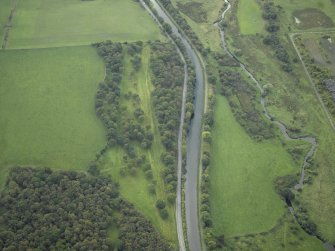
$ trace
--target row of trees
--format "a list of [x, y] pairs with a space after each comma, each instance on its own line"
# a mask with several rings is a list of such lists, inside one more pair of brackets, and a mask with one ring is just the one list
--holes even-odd
[[[0, 222], [2, 227], [0, 231], [0, 250], [7, 250], [130, 250], [169, 250], [169, 247], [152, 226], [141, 214], [136, 211], [132, 205], [120, 198], [117, 185], [108, 178], [104, 177], [96, 177], [72, 171], [55, 172], [48, 168], [26, 168], [14, 167], [11, 171], [4, 190], [0, 193]], [[108, 232], [111, 226], [119, 229], [120, 243], [114, 243], [108, 239]]]
[[151, 54], [150, 67], [152, 74], [152, 82], [154, 86], [154, 89], [152, 93], [152, 102], [156, 119], [158, 123], [158, 128], [161, 136], [162, 144], [164, 145], [165, 151], [161, 156], [161, 160], [165, 166], [165, 168], [162, 174], [164, 180], [167, 185], [167, 190], [174, 194], [177, 185], [176, 170], [177, 148], [178, 132], [180, 117], [180, 113], [182, 98], [182, 91], [184, 79], [184, 66], [173, 44], [169, 44], [158, 42], [153, 42], [151, 45]]
[[279, 18], [282, 7], [280, 6], [275, 6], [274, 1], [267, 1], [262, 5], [263, 11], [263, 15], [262, 13], [263, 18], [266, 22], [266, 28], [268, 35], [263, 39], [263, 43], [270, 46], [274, 51], [276, 58], [282, 62], [281, 66], [284, 71], [288, 72], [292, 72], [292, 64], [288, 53], [282, 44], [277, 33], [280, 29], [280, 22]]

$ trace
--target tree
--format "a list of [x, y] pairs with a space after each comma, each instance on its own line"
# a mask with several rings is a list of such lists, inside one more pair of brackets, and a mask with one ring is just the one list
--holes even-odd
[[160, 210], [164, 209], [166, 206], [166, 204], [163, 200], [159, 199], [156, 201], [156, 208], [158, 208]]

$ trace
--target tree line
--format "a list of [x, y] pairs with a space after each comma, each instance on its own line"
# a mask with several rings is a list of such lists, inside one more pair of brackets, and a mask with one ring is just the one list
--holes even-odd
[[162, 43], [157, 41], [150, 44], [151, 52], [150, 68], [152, 73], [152, 82], [154, 86], [154, 89], [152, 93], [152, 102], [155, 116], [157, 120], [162, 143], [164, 145], [165, 151], [161, 156], [162, 163], [165, 165], [162, 175], [168, 191], [171, 195], [175, 193], [177, 182], [176, 171], [177, 149], [178, 131], [180, 119], [180, 112], [182, 100], [182, 91], [184, 80], [184, 66], [182, 61], [173, 44]]
[[[129, 203], [120, 197], [118, 190], [118, 185], [106, 177], [97, 177], [83, 173], [71, 171], [53, 171], [48, 168], [15, 167], [11, 170], [4, 189], [0, 195], [0, 221], [1, 225], [0, 232], [0, 250], [8, 250], [127, 250], [171, 250], [164, 239], [158, 234], [150, 223]], [[117, 244], [108, 238], [108, 232], [111, 227], [116, 227], [119, 232], [119, 240]]]
[[261, 5], [263, 11], [262, 16], [266, 23], [266, 30], [268, 34], [263, 40], [263, 44], [270, 46], [274, 51], [276, 57], [281, 63], [281, 68], [286, 72], [292, 72], [292, 63], [289, 55], [287, 51], [280, 40], [278, 33], [280, 29], [280, 12], [282, 11], [282, 7], [279, 5], [276, 6], [273, 1], [267, 1]]

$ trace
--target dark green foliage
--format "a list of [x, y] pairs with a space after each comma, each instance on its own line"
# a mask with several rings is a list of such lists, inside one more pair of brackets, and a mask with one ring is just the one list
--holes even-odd
[[[221, 93], [227, 97], [230, 105], [235, 116], [238, 122], [241, 124], [251, 137], [258, 140], [268, 139], [274, 137], [275, 134], [273, 129], [270, 125], [265, 119], [263, 115], [256, 107], [257, 102], [259, 102], [257, 99], [257, 91], [252, 87], [249, 84], [242, 76], [239, 72], [226, 67], [221, 70], [220, 71], [221, 89]], [[238, 102], [233, 100], [237, 100], [232, 97], [237, 97]]]
[[74, 250], [109, 250], [113, 247], [107, 240], [107, 230], [115, 221], [112, 211], [118, 208], [119, 201], [117, 188], [108, 178], [98, 178], [75, 172], [55, 172], [47, 168], [40, 169], [26, 168], [13, 168], [9, 176], [6, 187], [1, 196], [0, 207], [5, 230], [0, 232], [0, 238], [3, 244], [1, 250], [13, 246], [17, 250], [35, 249], [42, 250], [56, 249], [61, 250], [69, 249]]
[[165, 220], [166, 218], [167, 220], [169, 216], [168, 212], [165, 208], [160, 210], [159, 209], [159, 213], [161, 217], [161, 218]]
[[[5, 188], [0, 197], [0, 209], [1, 215], [0, 220], [2, 227], [0, 231], [0, 250], [112, 250], [116, 248], [120, 250], [169, 250], [168, 246], [149, 222], [129, 203], [119, 198], [118, 187], [108, 178], [91, 176], [81, 173], [70, 171], [55, 172], [47, 168], [36, 169], [15, 167], [11, 171]], [[119, 230], [120, 244], [116, 245], [107, 239], [108, 229], [112, 226]]]
[[166, 168], [163, 174], [163, 178], [166, 184], [169, 184], [170, 189], [175, 189], [176, 175], [176, 165], [177, 149], [178, 129], [180, 121], [180, 112], [182, 88], [184, 79], [184, 67], [179, 55], [172, 44], [165, 44], [158, 42], [151, 43], [151, 57], [150, 66], [152, 73], [152, 81], [154, 88], [152, 95], [153, 105], [155, 116], [157, 120], [162, 142], [165, 148], [166, 152], [162, 153], [161, 159]]
[[263, 9], [263, 17], [266, 21], [266, 29], [269, 34], [263, 39], [263, 43], [267, 45], [271, 46], [277, 59], [281, 61], [283, 64], [281, 65], [282, 69], [286, 72], [290, 72], [292, 71], [292, 67], [289, 55], [284, 47], [281, 42], [277, 34], [277, 33], [280, 29], [280, 18], [279, 20], [280, 13], [282, 8], [279, 6], [275, 6], [273, 2], [271, 1], [267, 1], [262, 5]]
[[[97, 49], [99, 55], [104, 59], [106, 66], [106, 76], [104, 82], [100, 84], [96, 97], [96, 103], [95, 108], [97, 116], [102, 120], [107, 132], [108, 147], [121, 146], [128, 155], [124, 158], [125, 166], [122, 170], [123, 176], [129, 171], [132, 175], [136, 175], [137, 169], [145, 164], [146, 160], [137, 156], [134, 145], [137, 144], [143, 149], [147, 149], [151, 148], [153, 137], [150, 126], [146, 126], [142, 125], [144, 120], [144, 111], [139, 107], [140, 99], [137, 94], [128, 93], [122, 96], [120, 87], [123, 71], [123, 65], [124, 47], [127, 46], [127, 52], [134, 57], [131, 60], [135, 71], [139, 70], [141, 63], [141, 58], [138, 54], [142, 51], [143, 43], [139, 42], [123, 45], [119, 43], [113, 43], [107, 40], [106, 42], [94, 44]], [[134, 106], [134, 111], [132, 114], [125, 109], [120, 108], [120, 98], [131, 99]]]
[[288, 203], [292, 203], [290, 202], [294, 199], [294, 195], [291, 190], [298, 182], [297, 177], [294, 175], [286, 175], [288, 176], [278, 177], [274, 182], [274, 186], [277, 192], [281, 197], [284, 200]]
[[131, 251], [135, 250], [152, 251], [161, 250], [163, 251], [171, 249], [158, 234], [150, 223], [139, 213], [132, 207], [132, 205], [122, 200], [120, 213], [121, 213], [120, 225], [121, 225], [119, 232], [120, 237], [122, 244], [119, 250], [124, 250]]
[[159, 200], [156, 201], [156, 207], [161, 210], [162, 208], [163, 210], [166, 206], [166, 203], [164, 201], [159, 199]]
[[300, 208], [296, 209], [295, 214], [297, 220], [301, 227], [309, 234], [317, 237], [322, 240], [322, 238], [319, 233], [318, 233], [316, 224], [313, 222], [311, 220], [306, 209], [302, 207], [298, 207]]

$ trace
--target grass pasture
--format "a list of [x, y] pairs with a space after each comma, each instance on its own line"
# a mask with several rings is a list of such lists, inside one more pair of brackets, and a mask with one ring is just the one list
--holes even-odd
[[210, 193], [211, 203], [211, 209], [214, 226], [214, 230], [217, 235], [223, 234], [227, 237], [267, 231], [276, 225], [277, 221], [285, 212], [285, 206], [274, 190], [273, 185], [273, 178], [300, 171], [295, 166], [291, 158], [278, 141], [270, 141], [259, 143], [253, 141], [236, 121], [225, 98], [219, 95], [216, 100], [215, 123], [212, 134], [213, 141], [212, 146], [212, 161], [210, 173], [211, 181]]
[[17, 165], [47, 166], [53, 168], [86, 170], [88, 163], [94, 159], [97, 152], [103, 147], [105, 143], [103, 126], [97, 118], [94, 111], [94, 99], [98, 84], [104, 77], [104, 64], [93, 48], [86, 46], [82, 47], [74, 47], [32, 50], [18, 50], [0, 51], [0, 112], [1, 116], [0, 123], [0, 157], [1, 183], [5, 178], [4, 172], [8, 171], [8, 166]]
[[13, 21], [13, 25], [9, 34], [8, 48], [27, 48], [56, 47], [74, 45], [85, 45], [106, 40], [119, 41], [124, 41], [153, 40], [162, 38], [159, 30], [152, 19], [136, 1], [128, 0], [99, 0], [91, 1], [69, 0], [26, 0], [19, 2]]
[[247, 35], [259, 33], [262, 33], [264, 30], [264, 21], [263, 21], [261, 8], [255, 0], [241, 0], [237, 3], [239, 3], [238, 8], [237, 15], [239, 23], [240, 31], [242, 34]]
[[[160, 159], [161, 154], [164, 150], [163, 146], [160, 140], [160, 136], [154, 114], [152, 109], [151, 98], [151, 94], [153, 87], [150, 78], [149, 62], [150, 56], [150, 47], [147, 45], [144, 46], [141, 58], [142, 60], [142, 66], [138, 72], [134, 72], [133, 67], [130, 61], [131, 57], [128, 55], [125, 56], [124, 65], [124, 70], [121, 87], [121, 106], [127, 109], [127, 113], [132, 114], [135, 108], [129, 99], [125, 98], [125, 94], [130, 92], [138, 94], [140, 98], [140, 104], [141, 108], [144, 112], [144, 124], [149, 125], [153, 129], [154, 139], [150, 150], [144, 150], [138, 146], [134, 146], [138, 155], [144, 155], [151, 165], [153, 174], [153, 181], [148, 180], [145, 176], [143, 170], [137, 170], [135, 175], [129, 174], [123, 177], [120, 173], [121, 168], [125, 165], [123, 159], [125, 152], [121, 147], [114, 147], [108, 151], [104, 160], [102, 172], [105, 174], [110, 174], [114, 180], [118, 181], [120, 185], [120, 192], [122, 196], [135, 205], [135, 206], [146, 218], [150, 220], [160, 233], [169, 241], [173, 244], [177, 243], [176, 235], [175, 216], [174, 206], [167, 206], [169, 217], [167, 220], [163, 220], [160, 216], [158, 211], [155, 206], [156, 199], [163, 199], [166, 203], [167, 199], [167, 195], [165, 191], [164, 182], [161, 176], [161, 172], [164, 167]], [[149, 185], [155, 182], [156, 194], [149, 194]]]

